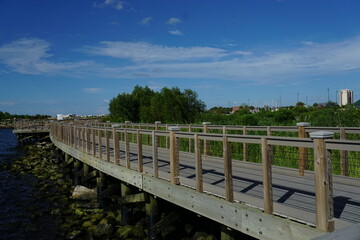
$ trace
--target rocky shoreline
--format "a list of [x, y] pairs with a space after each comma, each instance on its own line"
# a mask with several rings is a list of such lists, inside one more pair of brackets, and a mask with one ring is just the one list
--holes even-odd
[[[80, 199], [77, 197], [72, 197], [74, 190], [73, 181], [65, 174], [54, 153], [54, 147], [52, 143], [43, 142], [29, 145], [24, 147], [27, 155], [12, 162], [8, 163], [3, 167], [15, 174], [22, 175], [30, 175], [36, 177], [36, 185], [44, 202], [46, 202], [47, 207], [41, 210], [37, 209], [29, 212], [31, 218], [48, 217], [54, 221], [56, 226], [56, 232], [52, 234], [60, 239], [129, 239], [138, 240], [148, 239], [147, 232], [147, 224], [144, 204], [131, 207], [132, 215], [131, 225], [121, 226], [121, 212], [118, 204], [111, 203], [107, 203], [105, 208], [97, 208], [97, 204], [93, 204], [95, 199]], [[196, 216], [189, 216], [189, 213], [181, 213], [179, 219], [175, 222], [162, 229], [158, 239], [201, 240], [211, 240], [218, 239], [214, 236], [205, 232], [214, 232], [214, 228], [208, 223], [202, 223], [206, 220]], [[168, 203], [162, 203], [168, 211], [180, 210]], [[31, 231], [36, 231], [42, 227], [30, 224], [26, 227]], [[201, 222], [198, 227], [196, 222]], [[163, 216], [167, 215], [163, 211]]]

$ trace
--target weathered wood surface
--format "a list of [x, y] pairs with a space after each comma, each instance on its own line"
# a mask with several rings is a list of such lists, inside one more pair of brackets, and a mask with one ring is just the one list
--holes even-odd
[[[272, 166], [272, 178], [274, 209], [274, 214], [283, 216], [301, 221], [311, 225], [315, 223], [315, 185], [313, 172], [305, 171], [303, 176], [298, 176], [298, 170], [274, 166]], [[351, 178], [342, 176], [333, 176], [333, 185], [335, 230], [355, 223], [360, 223], [360, 179]], [[232, 172], [234, 196], [234, 201], [244, 202], [254, 207], [263, 209], [263, 166], [259, 164], [234, 160], [232, 162]], [[223, 158], [219, 158], [207, 156], [206, 161], [202, 161], [202, 171], [203, 191], [214, 194], [218, 196], [226, 197], [226, 187], [224, 173], [224, 162]], [[196, 177], [199, 173], [196, 170], [196, 155], [192, 153], [179, 152], [179, 164], [180, 184], [189, 186], [195, 189], [200, 187], [196, 185]], [[128, 160], [126, 161], [125, 143], [120, 141], [120, 165], [136, 170], [139, 168], [138, 163], [138, 144], [128, 143]], [[159, 177], [170, 181], [170, 163], [169, 159], [170, 153], [170, 149], [158, 148], [157, 154]], [[142, 151], [143, 165], [144, 173], [154, 174], [152, 157], [153, 149], [151, 146], [142, 145]], [[110, 162], [114, 162], [114, 153], [110, 142]], [[102, 137], [102, 153], [106, 152], [105, 144], [106, 139]], [[98, 145], [96, 150], [98, 152]]]

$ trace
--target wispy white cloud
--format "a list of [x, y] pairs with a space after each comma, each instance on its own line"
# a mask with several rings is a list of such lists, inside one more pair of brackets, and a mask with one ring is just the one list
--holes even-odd
[[98, 8], [110, 7], [115, 9], [118, 10], [123, 10], [124, 8], [125, 2], [120, 0], [105, 0], [101, 2], [94, 2], [93, 7]]
[[182, 36], [183, 34], [181, 31], [176, 29], [177, 30], [172, 30], [168, 32], [171, 34], [177, 36]]
[[314, 42], [310, 41], [303, 41], [300, 43], [306, 46], [309, 46], [314, 44]]
[[92, 94], [101, 93], [105, 90], [102, 88], [85, 88], [81, 90], [83, 90], [83, 92]]
[[110, 103], [110, 100], [106, 99], [102, 100], [107, 103]]
[[34, 74], [32, 75], [51, 74], [71, 70], [88, 65], [90, 62], [54, 62], [49, 59], [53, 56], [48, 53], [50, 49], [50, 44], [46, 41], [40, 39], [34, 38], [22, 38], [24, 39], [17, 40], [11, 43], [0, 46], [0, 62], [6, 65], [13, 71], [24, 74]]
[[0, 106], [12, 106], [16, 104], [16, 102], [10, 101], [2, 101], [4, 102], [0, 102]]
[[143, 18], [139, 23], [141, 25], [149, 25], [150, 23], [153, 19], [153, 17], [145, 17], [147, 18]]
[[114, 42], [106, 41], [100, 43], [100, 46], [88, 46], [82, 50], [86, 52], [86, 53], [117, 58], [130, 59], [136, 62], [148, 62], [171, 61], [195, 61], [200, 59], [204, 59], [207, 61], [211, 61], [214, 59], [230, 56], [234, 56], [246, 55], [240, 51], [236, 52], [230, 51], [219, 48], [205, 47], [171, 47], [141, 42], [120, 42], [122, 41]]
[[92, 54], [132, 60], [134, 62], [122, 67], [115, 67], [107, 68], [107, 72], [115, 76], [122, 78], [133, 78], [146, 77], [151, 78], [218, 79], [240, 81], [249, 83], [276, 84], [292, 84], [305, 77], [313, 79], [330, 74], [340, 74], [345, 71], [356, 70], [360, 70], [360, 36], [355, 38], [333, 43], [305, 45], [300, 48], [288, 50], [271, 49], [267, 52], [262, 52], [258, 53], [240, 50], [225, 50], [220, 48], [200, 47], [170, 47], [140, 42], [133, 43], [125, 42], [102, 42], [101, 46], [93, 47], [88, 47], [84, 50]]
[[166, 24], [173, 25], [174, 25], [178, 24], [182, 22], [181, 19], [173, 17], [169, 18], [166, 22]]

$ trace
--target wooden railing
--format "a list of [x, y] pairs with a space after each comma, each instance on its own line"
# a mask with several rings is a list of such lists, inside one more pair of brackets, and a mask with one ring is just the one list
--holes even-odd
[[[274, 129], [286, 129], [267, 127], [267, 136], [263, 136], [228, 134], [227, 131], [236, 127], [223, 126], [221, 134], [203, 132], [181, 131], [184, 127], [183, 125], [175, 126], [168, 126], [168, 130], [160, 130], [164, 125], [157, 124], [153, 125], [138, 125], [137, 129], [132, 125], [101, 123], [95, 123], [79, 124], [54, 122], [50, 124], [52, 137], [72, 147], [105, 161], [131, 168], [130, 154], [135, 153], [138, 157], [137, 171], [144, 172], [143, 155], [143, 148], [147, 146], [152, 148], [152, 177], [159, 178], [158, 155], [159, 149], [169, 149], [170, 173], [170, 180], [172, 184], [180, 184], [179, 155], [185, 152], [191, 153], [195, 163], [196, 187], [197, 192], [204, 192], [203, 173], [203, 164], [207, 156], [213, 155], [223, 161], [225, 183], [224, 198], [232, 203], [234, 199], [232, 168], [234, 152], [238, 146], [244, 148], [245, 144], [259, 146], [263, 175], [263, 208], [266, 213], [273, 214], [272, 175], [272, 168], [274, 161], [274, 151], [277, 147], [313, 150], [314, 156], [314, 162], [316, 205], [316, 228], [326, 231], [332, 231], [334, 227], [333, 219], [334, 213], [332, 205], [332, 151], [347, 152], [347, 151], [360, 152], [360, 141], [327, 139], [332, 137], [332, 132], [324, 136], [312, 132], [312, 138], [298, 138], [270, 136]], [[211, 148], [216, 144], [223, 147], [215, 155]], [[125, 155], [124, 159], [120, 159], [120, 144], [123, 144]], [[304, 175], [305, 168], [299, 164], [300, 175]], [[131, 152], [130, 146], [136, 146], [136, 152]], [[192, 125], [189, 130], [196, 128]], [[141, 129], [145, 127], [154, 129]]]

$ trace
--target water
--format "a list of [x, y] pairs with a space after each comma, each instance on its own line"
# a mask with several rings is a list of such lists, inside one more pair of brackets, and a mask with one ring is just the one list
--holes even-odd
[[[59, 239], [55, 236], [56, 226], [56, 220], [48, 213], [49, 205], [45, 202], [37, 189], [38, 180], [33, 176], [26, 174], [22, 175], [6, 170], [2, 167], [0, 167], [0, 239]], [[12, 161], [24, 154], [17, 146], [17, 139], [10, 129], [0, 129], [0, 164], [8, 161]]]

